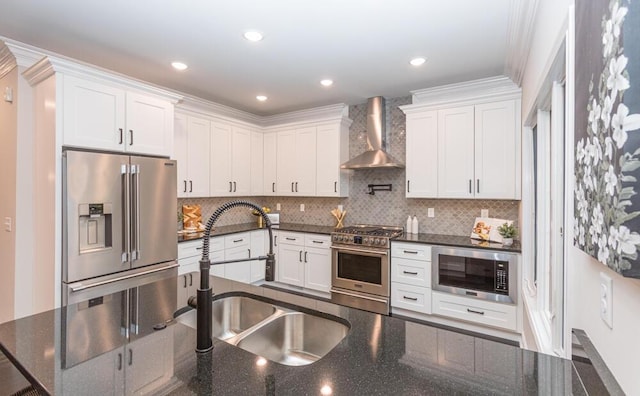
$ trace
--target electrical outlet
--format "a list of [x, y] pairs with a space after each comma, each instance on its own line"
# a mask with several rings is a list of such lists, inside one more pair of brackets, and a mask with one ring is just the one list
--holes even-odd
[[276, 210], [279, 211], [281, 210], [281, 205], [282, 204], [278, 203], [276, 205]]
[[490, 217], [489, 216], [489, 210], [487, 209], [481, 209], [481, 217], [486, 218]]
[[338, 207], [337, 207], [340, 212], [344, 211], [343, 210], [343, 205], [338, 205]]
[[10, 217], [5, 217], [4, 221], [5, 231], [7, 232], [11, 232], [12, 230], [12, 218]]
[[612, 319], [612, 278], [601, 272], [600, 275], [600, 316], [603, 321], [611, 328], [613, 328]]
[[428, 217], [431, 218], [435, 217], [434, 210], [434, 208], [428, 208]]
[[304, 204], [300, 204], [300, 211], [303, 212], [305, 211], [305, 206]]

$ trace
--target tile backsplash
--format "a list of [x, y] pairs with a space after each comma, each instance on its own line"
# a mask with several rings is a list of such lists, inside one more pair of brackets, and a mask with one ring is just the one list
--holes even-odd
[[[245, 199], [262, 206], [269, 206], [274, 212], [277, 202], [281, 204], [281, 222], [312, 224], [332, 226], [337, 222], [329, 211], [341, 204], [347, 212], [345, 226], [359, 223], [404, 226], [408, 215], [416, 215], [420, 223], [419, 232], [424, 233], [432, 233], [450, 235], [469, 235], [475, 218], [480, 217], [481, 209], [488, 209], [490, 217], [501, 218], [515, 221], [518, 228], [520, 201], [500, 200], [422, 199], [406, 199], [404, 191], [405, 177], [405, 169], [368, 169], [352, 171], [350, 175], [350, 194], [349, 198], [283, 197], [245, 197], [236, 199]], [[387, 115], [387, 151], [400, 161], [405, 162], [405, 114], [397, 107], [411, 103], [411, 96], [387, 99], [386, 103]], [[350, 128], [350, 159], [366, 150], [366, 103], [349, 106], [349, 115], [353, 122]], [[201, 204], [203, 220], [208, 219], [215, 209], [232, 198], [178, 198], [178, 209], [184, 204]], [[256, 221], [248, 208], [234, 208], [220, 218], [217, 226]], [[367, 184], [392, 184], [392, 191], [376, 192], [374, 196], [367, 193]], [[434, 208], [435, 217], [431, 218], [427, 216], [427, 208]], [[300, 212], [300, 204], [305, 204], [305, 212]]]

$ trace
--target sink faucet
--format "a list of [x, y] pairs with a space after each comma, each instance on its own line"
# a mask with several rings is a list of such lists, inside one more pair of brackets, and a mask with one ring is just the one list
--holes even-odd
[[[197, 292], [197, 297], [195, 302], [197, 313], [197, 319], [196, 323], [197, 331], [197, 343], [196, 352], [200, 354], [208, 352], [213, 348], [212, 337], [212, 290], [210, 284], [209, 276], [210, 266], [214, 265], [255, 260], [266, 260], [265, 271], [265, 281], [273, 281], [275, 272], [275, 256], [273, 252], [273, 239], [271, 222], [269, 218], [262, 208], [251, 202], [242, 200], [234, 200], [226, 203], [220, 206], [211, 216], [206, 224], [203, 239], [202, 252], [202, 256], [199, 262], [200, 272], [200, 286]], [[231, 209], [240, 206], [244, 206], [256, 210], [263, 219], [269, 234], [269, 253], [265, 256], [261, 256], [253, 258], [221, 261], [212, 263], [209, 258], [209, 247], [211, 230], [214, 224], [222, 214]], [[193, 302], [193, 298], [190, 298], [190, 306]]]

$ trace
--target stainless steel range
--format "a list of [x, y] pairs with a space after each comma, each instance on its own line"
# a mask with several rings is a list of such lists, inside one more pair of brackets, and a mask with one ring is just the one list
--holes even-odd
[[332, 280], [331, 299], [335, 303], [387, 315], [389, 311], [390, 289], [390, 240], [403, 234], [403, 227], [395, 227], [368, 225], [357, 225], [340, 229], [332, 234]]

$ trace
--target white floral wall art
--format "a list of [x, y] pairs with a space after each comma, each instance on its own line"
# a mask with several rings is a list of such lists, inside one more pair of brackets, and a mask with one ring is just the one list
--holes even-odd
[[574, 244], [603, 264], [625, 276], [640, 278], [640, 263], [638, 252], [640, 248], [640, 143], [640, 13], [638, 0], [577, 0], [576, 5], [576, 30], [575, 165], [575, 181]]

